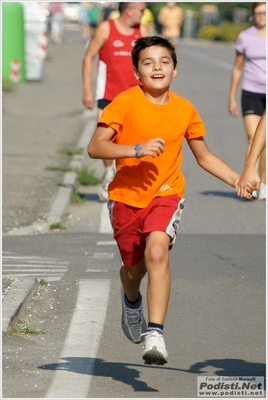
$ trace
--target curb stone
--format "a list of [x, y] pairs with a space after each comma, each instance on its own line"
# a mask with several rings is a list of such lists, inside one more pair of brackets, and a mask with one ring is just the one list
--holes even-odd
[[31, 300], [34, 294], [36, 294], [39, 283], [38, 278], [22, 278], [16, 282], [12, 285], [10, 290], [5, 297], [2, 302], [2, 332], [10, 332], [15, 326]]
[[[70, 204], [71, 199], [71, 195], [75, 187], [77, 180], [77, 173], [73, 171], [65, 173], [62, 184], [58, 191], [58, 193], [49, 213], [47, 220], [49, 226], [54, 223], [59, 223], [62, 219], [66, 212]], [[83, 155], [74, 155], [69, 165], [70, 169], [81, 169], [87, 156], [87, 147], [90, 140], [96, 128], [96, 120], [97, 114], [93, 111], [91, 114], [91, 118], [84, 128], [81, 135], [76, 148], [83, 148]]]

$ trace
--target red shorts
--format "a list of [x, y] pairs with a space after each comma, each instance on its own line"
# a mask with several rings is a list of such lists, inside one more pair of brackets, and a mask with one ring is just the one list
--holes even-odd
[[169, 250], [171, 249], [176, 240], [178, 227], [181, 218], [181, 214], [185, 206], [185, 200], [177, 195], [172, 195], [161, 197], [155, 197], [147, 207], [143, 208], [138, 208], [130, 206], [120, 202], [109, 201], [108, 206], [111, 222], [114, 232], [114, 237], [118, 245], [122, 260], [124, 266], [132, 266], [143, 260], [146, 242], [146, 237], [150, 232], [157, 231], [162, 231], [167, 233], [171, 238]]

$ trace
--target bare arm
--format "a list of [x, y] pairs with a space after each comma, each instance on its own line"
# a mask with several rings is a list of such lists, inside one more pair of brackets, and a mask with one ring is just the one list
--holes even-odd
[[246, 187], [250, 181], [253, 186], [254, 184], [254, 189], [258, 189], [260, 185], [260, 179], [257, 170], [257, 162], [259, 158], [261, 153], [266, 146], [266, 110], [265, 110], [259, 123], [256, 130], [252, 143], [250, 150], [245, 163], [243, 172], [237, 186], [236, 190], [237, 194], [242, 197], [246, 197]]
[[228, 109], [232, 117], [236, 117], [238, 114], [238, 109], [236, 99], [236, 94], [241, 78], [243, 70], [245, 58], [246, 57], [242, 54], [237, 52], [236, 54], [236, 58], [232, 73], [231, 80], [229, 96], [228, 103]]
[[203, 137], [197, 137], [199, 138], [187, 140], [189, 146], [195, 157], [198, 164], [205, 170], [219, 179], [223, 181], [231, 186], [236, 187], [237, 182], [239, 178], [239, 174], [233, 170], [222, 160], [218, 157], [211, 153]]
[[[88, 153], [91, 158], [96, 159], [107, 159], [132, 158], [136, 157], [135, 143], [132, 145], [126, 145], [113, 143], [111, 140], [115, 133], [114, 129], [105, 125], [106, 124], [100, 124], [97, 129], [90, 142], [88, 146]], [[146, 156], [158, 157], [164, 150], [165, 142], [162, 138], [155, 138], [143, 143], [140, 143], [141, 149], [138, 154], [138, 158]]]
[[101, 48], [107, 39], [109, 34], [109, 25], [106, 20], [97, 27], [89, 46], [84, 57], [83, 62], [82, 72], [83, 84], [83, 102], [86, 107], [90, 109], [94, 109], [94, 97], [92, 84], [93, 72], [94, 59], [98, 54]]

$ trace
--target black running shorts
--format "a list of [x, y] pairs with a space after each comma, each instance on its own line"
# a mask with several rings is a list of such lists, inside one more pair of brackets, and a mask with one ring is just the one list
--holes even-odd
[[111, 103], [111, 101], [103, 99], [99, 99], [97, 102], [98, 108], [103, 110], [105, 107]]
[[254, 114], [257, 115], [262, 116], [263, 113], [266, 107], [266, 94], [254, 93], [243, 90], [242, 91], [241, 101], [243, 116]]

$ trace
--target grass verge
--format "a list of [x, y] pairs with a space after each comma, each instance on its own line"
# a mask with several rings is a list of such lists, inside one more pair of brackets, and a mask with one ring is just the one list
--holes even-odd
[[81, 204], [86, 202], [87, 201], [84, 197], [84, 196], [79, 193], [78, 193], [74, 191], [73, 191], [71, 195], [71, 203], [74, 204]]
[[22, 322], [20, 319], [12, 331], [12, 333], [21, 334], [29, 334], [34, 335], [45, 334], [45, 331], [38, 329], [32, 325], [30, 321]]
[[79, 155], [83, 154], [83, 150], [82, 148], [78, 148], [73, 150], [73, 149], [66, 148], [62, 148], [57, 151], [58, 154], [69, 156]]
[[50, 229], [52, 230], [63, 229], [61, 230], [65, 229], [66, 229], [66, 228], [62, 222], [58, 222], [50, 225]]
[[86, 167], [79, 169], [73, 169], [69, 167], [55, 166], [50, 166], [46, 167], [46, 170], [56, 171], [67, 172], [76, 172], [77, 175], [77, 179], [80, 185], [90, 186], [93, 185], [97, 185], [101, 183], [102, 179], [97, 178], [92, 171], [88, 171]]

